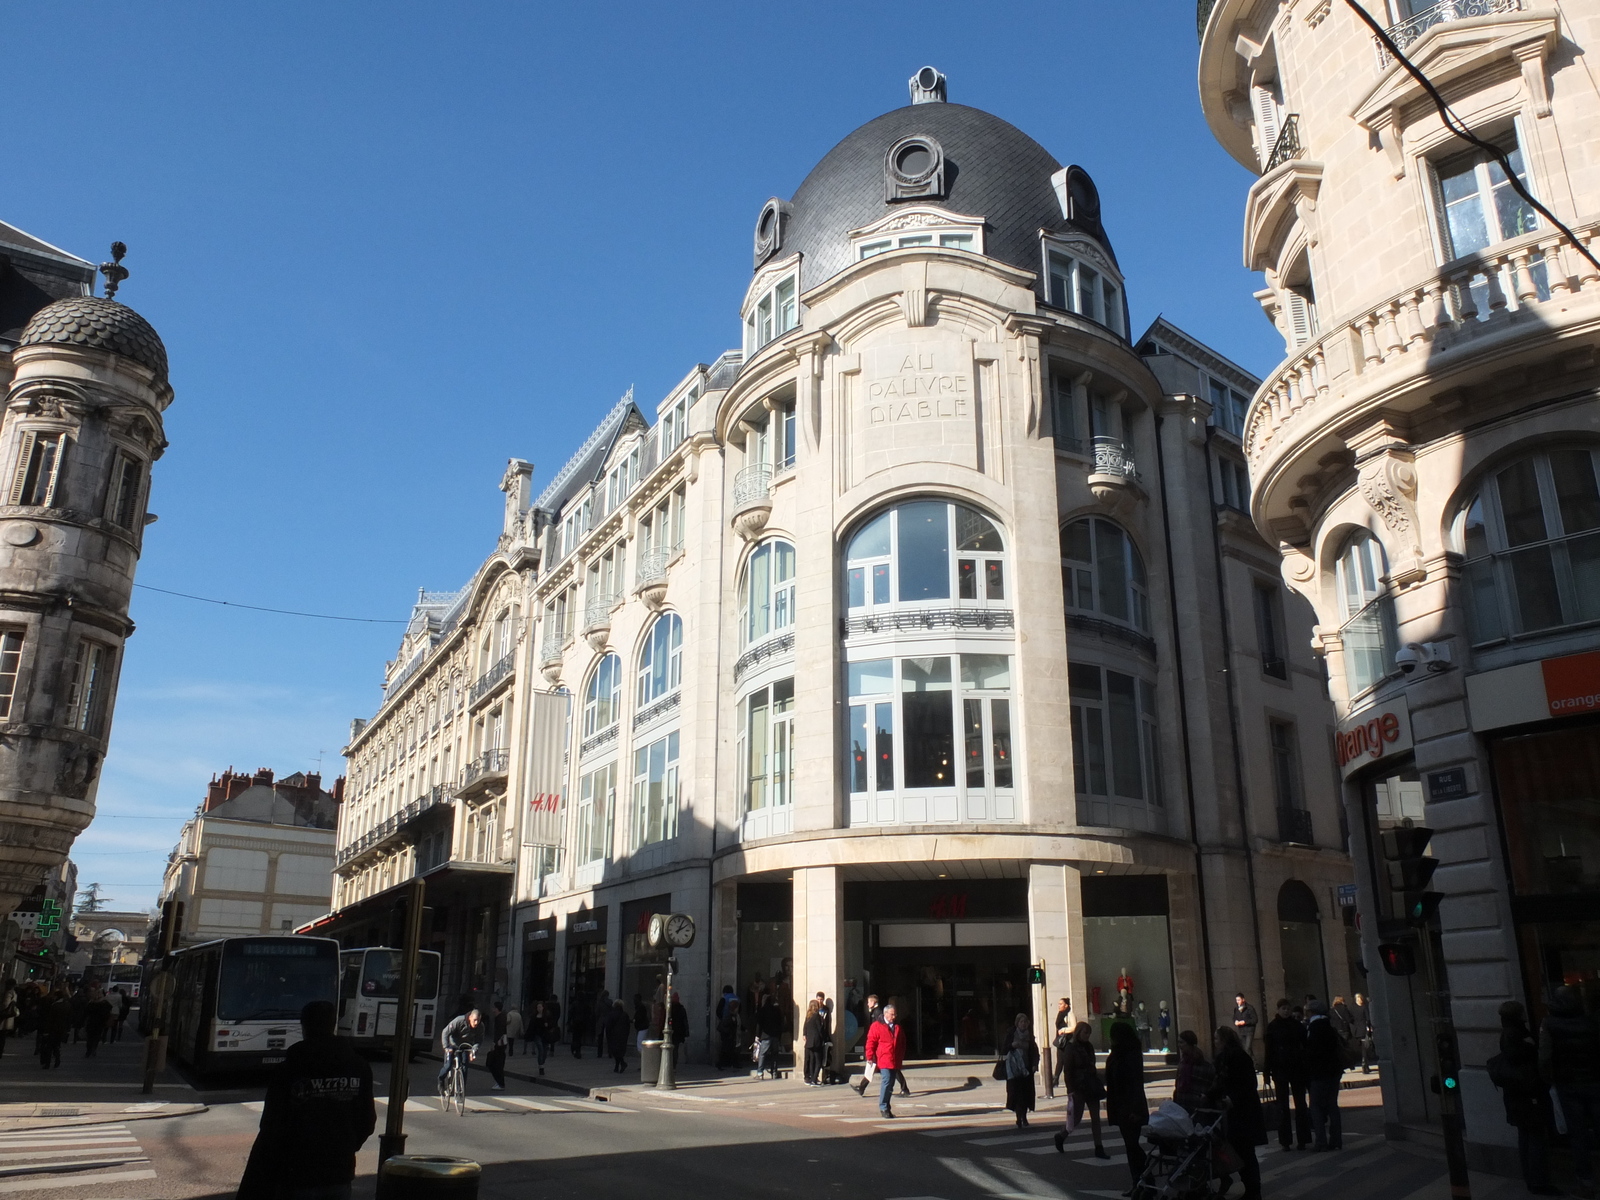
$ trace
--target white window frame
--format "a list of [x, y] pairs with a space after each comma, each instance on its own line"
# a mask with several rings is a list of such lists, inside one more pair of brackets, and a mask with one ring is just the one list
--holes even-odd
[[[671, 840], [678, 834], [681, 801], [680, 732], [673, 730], [635, 749], [632, 783], [632, 845], [635, 850]], [[661, 749], [661, 776], [655, 776], [655, 751]], [[659, 795], [652, 797], [651, 787], [659, 787]]]
[[[638, 669], [636, 673], [636, 709], [641, 709], [677, 691], [682, 684], [682, 619], [675, 612], [663, 612], [651, 623], [641, 644]], [[654, 678], [657, 635], [658, 629], [668, 630], [661, 652], [668, 654], [664, 685], [656, 691]], [[678, 633], [674, 644], [671, 631], [675, 627]]]
[[64, 430], [26, 430], [21, 436], [9, 502], [15, 506], [50, 507], [55, 504], [68, 437]]
[[[762, 542], [747, 558], [741, 574], [739, 586], [740, 605], [739, 612], [741, 645], [750, 646], [780, 634], [793, 627], [795, 619], [796, 577], [797, 572], [795, 547], [788, 539], [775, 538]], [[767, 613], [766, 628], [758, 634], [752, 633], [751, 624], [758, 610], [756, 599], [751, 593], [753, 571], [757, 558], [763, 554], [768, 564], [765, 595], [759, 598]], [[788, 550], [791, 567], [788, 577], [781, 581], [776, 578], [780, 547]]]
[[115, 657], [115, 648], [89, 638], [81, 638], [75, 656], [66, 706], [68, 727], [97, 736], [102, 732]]
[[927, 204], [895, 209], [889, 216], [849, 233], [849, 254], [852, 262], [858, 262], [895, 250], [955, 250], [982, 255], [986, 253], [984, 219], [949, 212]]
[[798, 257], [793, 257], [785, 267], [770, 276], [764, 273], [757, 281], [760, 290], [752, 289], [741, 314], [744, 325], [744, 355], [746, 362], [765, 346], [798, 328], [800, 323], [799, 281]]
[[[1119, 271], [1110, 264], [1103, 250], [1085, 239], [1064, 239], [1044, 236], [1041, 240], [1041, 277], [1046, 303], [1055, 308], [1071, 312], [1103, 326], [1119, 336], [1127, 337], [1124, 307], [1125, 283]], [[1090, 312], [1084, 309], [1084, 271], [1092, 271], [1096, 278], [1088, 291]]]
[[[582, 731], [582, 737], [585, 741], [615, 726], [621, 718], [624, 672], [621, 657], [613, 652], [602, 656], [593, 669], [585, 686]], [[602, 687], [607, 689], [606, 696], [601, 694]], [[609, 675], [609, 685], [603, 676]]]
[[[794, 707], [794, 679], [788, 676], [756, 688], [741, 698], [736, 739], [736, 759], [739, 764], [742, 815], [792, 805], [795, 773], [793, 729]], [[780, 701], [775, 697], [780, 688], [787, 688], [787, 699]], [[759, 697], [763, 702], [758, 710], [755, 704]]]
[[[1148, 571], [1141, 552], [1126, 528], [1106, 517], [1088, 515], [1074, 518], [1062, 526], [1061, 537], [1064, 544], [1067, 529], [1086, 521], [1090, 527], [1090, 557], [1087, 561], [1067, 558], [1063, 544], [1061, 557], [1066, 608], [1070, 611], [1083, 613], [1148, 634], [1152, 632], [1150, 589]], [[1126, 601], [1130, 616], [1120, 617], [1101, 608], [1100, 536], [1099, 529], [1103, 524], [1120, 534], [1124, 549], [1122, 557], [1126, 584]], [[1086, 606], [1078, 602], [1086, 587], [1091, 604]]]
[[[860, 615], [900, 608], [1003, 608], [1011, 605], [1012, 571], [1006, 534], [1000, 522], [974, 506], [937, 496], [912, 497], [874, 513], [855, 525], [844, 542], [843, 601], [849, 614]], [[945, 504], [949, 567], [948, 596], [920, 600], [900, 600], [899, 515], [904, 506], [918, 503]], [[988, 522], [1001, 540], [1001, 551], [960, 551], [955, 510], [959, 508], [968, 509]], [[889, 517], [890, 549], [888, 554], [852, 559], [849, 554], [858, 534], [883, 516]], [[874, 569], [885, 566], [888, 573], [888, 601], [875, 600]], [[961, 598], [962, 564], [971, 562], [977, 596]], [[991, 564], [999, 566], [1000, 581], [999, 596], [991, 596], [989, 582]], [[862, 604], [853, 603], [853, 573], [862, 571]]]

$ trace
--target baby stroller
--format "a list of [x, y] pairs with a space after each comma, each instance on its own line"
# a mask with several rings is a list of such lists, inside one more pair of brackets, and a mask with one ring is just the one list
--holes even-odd
[[1225, 1112], [1220, 1109], [1197, 1109], [1191, 1114], [1170, 1101], [1162, 1105], [1143, 1132], [1150, 1149], [1143, 1172], [1129, 1194], [1131, 1200], [1184, 1200], [1215, 1194], [1223, 1189], [1213, 1185], [1228, 1179], [1239, 1169], [1234, 1153], [1225, 1140]]

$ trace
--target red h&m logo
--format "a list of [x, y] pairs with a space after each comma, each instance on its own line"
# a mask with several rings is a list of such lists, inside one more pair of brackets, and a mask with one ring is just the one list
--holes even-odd
[[937, 896], [930, 906], [930, 916], [935, 919], [959, 920], [967, 917], [968, 897], [966, 893], [950, 893]]
[[559, 793], [537, 793], [529, 801], [530, 810], [535, 813], [542, 812], [554, 813], [559, 811], [561, 797]]

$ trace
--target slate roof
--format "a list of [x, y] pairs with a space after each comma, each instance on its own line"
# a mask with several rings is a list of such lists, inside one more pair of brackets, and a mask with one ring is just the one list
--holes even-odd
[[630, 388], [629, 392], [610, 410], [578, 450], [557, 473], [532, 506], [553, 515], [558, 514], [563, 504], [581, 488], [593, 482], [617, 438], [632, 415], [642, 424], [649, 425], [636, 405]]
[[[1062, 165], [1036, 141], [1000, 117], [969, 106], [939, 102], [909, 105], [875, 118], [848, 135], [823, 157], [794, 193], [790, 219], [779, 254], [803, 253], [801, 289], [810, 290], [851, 264], [847, 234], [910, 204], [934, 204], [957, 213], [986, 218], [985, 244], [987, 256], [1036, 273], [1040, 265], [1038, 231], [1069, 229], [1050, 178]], [[915, 133], [935, 138], [944, 151], [946, 195], [942, 198], [890, 202], [885, 199], [885, 159], [891, 145]]]
[[36, 313], [23, 330], [19, 345], [61, 344], [104, 350], [127, 357], [154, 371], [160, 384], [167, 381], [168, 362], [164, 345], [152, 326], [135, 311], [115, 301], [95, 296], [73, 296], [53, 302]]

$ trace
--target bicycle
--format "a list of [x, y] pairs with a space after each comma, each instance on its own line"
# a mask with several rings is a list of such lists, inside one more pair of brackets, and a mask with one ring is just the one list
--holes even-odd
[[459, 1116], [464, 1116], [466, 1111], [466, 1075], [464, 1059], [471, 1051], [466, 1047], [459, 1047], [448, 1052], [448, 1064], [446, 1072], [440, 1082], [439, 1089], [441, 1112], [448, 1112], [453, 1103]]

